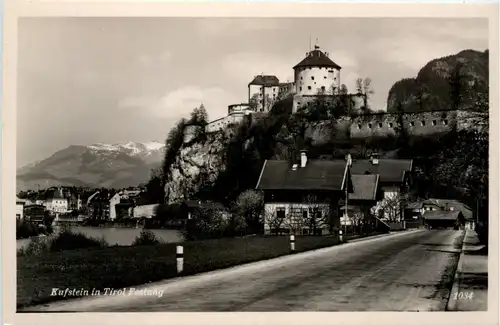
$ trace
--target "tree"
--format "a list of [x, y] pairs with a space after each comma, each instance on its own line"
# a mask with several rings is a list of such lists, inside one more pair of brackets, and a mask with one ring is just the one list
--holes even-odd
[[461, 62], [458, 62], [453, 69], [448, 79], [449, 87], [449, 92], [451, 104], [451, 108], [454, 110], [458, 110], [463, 101], [465, 97], [466, 86], [465, 83], [465, 76], [462, 71], [463, 65]]
[[259, 95], [258, 93], [254, 93], [249, 100], [249, 105], [250, 109], [256, 112], [258, 111], [259, 103]]
[[324, 226], [329, 224], [329, 206], [328, 202], [320, 201], [316, 195], [311, 194], [306, 197], [305, 202], [308, 207], [308, 213], [305, 217], [304, 223], [309, 229], [310, 234], [318, 234], [324, 227]]
[[277, 211], [270, 209], [269, 210], [265, 209], [264, 208], [263, 216], [264, 222], [269, 228], [272, 234], [280, 234], [281, 229], [285, 227], [286, 221], [286, 215], [284, 211]]
[[181, 119], [169, 132], [166, 142], [166, 148], [165, 153], [162, 164], [162, 170], [163, 184], [166, 184], [172, 175], [172, 171], [171, 167], [175, 162], [177, 158], [179, 152], [184, 142], [184, 132], [186, 124], [186, 119]]
[[194, 109], [191, 113], [190, 119], [187, 124], [194, 125], [205, 127], [208, 123], [208, 114], [203, 104], [201, 104], [200, 107]]
[[146, 185], [145, 184], [146, 189], [146, 193], [149, 199], [154, 203], [163, 203], [165, 199], [165, 189], [163, 181], [164, 181], [163, 172], [161, 168], [156, 169], [152, 170], [150, 178]]
[[359, 94], [363, 94], [363, 79], [361, 78], [357, 78], [356, 81], [356, 93]]
[[402, 212], [405, 205], [411, 201], [411, 198], [409, 194], [398, 193], [391, 196], [386, 197], [382, 200], [378, 210], [381, 214], [387, 218], [389, 222], [397, 222], [401, 220], [402, 216]]
[[415, 97], [416, 103], [419, 111], [425, 111], [426, 109], [426, 104], [427, 102], [429, 89], [428, 89], [427, 85], [423, 84], [418, 86], [417, 91]]
[[261, 232], [262, 228], [262, 223], [261, 216], [264, 210], [264, 202], [263, 195], [261, 192], [254, 190], [250, 189], [241, 193], [237, 198], [234, 204], [234, 210], [235, 214], [242, 217], [248, 227], [248, 233], [257, 233]]
[[374, 94], [374, 91], [372, 87], [372, 82], [371, 78], [358, 78], [356, 81], [356, 90], [357, 94], [363, 95], [364, 103], [364, 109], [366, 110], [370, 109], [368, 107], [368, 101], [372, 94]]

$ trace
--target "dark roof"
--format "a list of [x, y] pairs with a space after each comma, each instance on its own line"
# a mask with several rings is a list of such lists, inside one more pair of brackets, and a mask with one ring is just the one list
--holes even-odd
[[408, 203], [405, 208], [408, 209], [421, 209], [423, 207], [423, 203], [421, 202], [410, 202], [412, 203]]
[[224, 207], [221, 203], [215, 202], [206, 201], [190, 200], [186, 200], [186, 201], [182, 203], [184, 204], [189, 208], [196, 208], [215, 209], [219, 209], [223, 211]]
[[352, 180], [354, 189], [354, 193], [349, 194], [349, 200], [375, 200], [377, 192], [379, 177], [379, 175], [351, 175]]
[[352, 167], [352, 175], [375, 174], [379, 174], [380, 176], [379, 182], [384, 183], [388, 182], [391, 183], [402, 183], [404, 179], [405, 172], [411, 171], [412, 167], [412, 160], [400, 159], [379, 159], [378, 164], [373, 164], [371, 160], [368, 159], [364, 160], [353, 160]]
[[289, 162], [284, 160], [266, 160], [262, 169], [260, 177], [256, 188], [264, 190], [278, 189], [285, 190], [343, 190], [344, 180], [346, 173], [346, 162], [338, 160], [337, 161], [315, 160], [309, 159], [305, 167], [300, 169], [300, 163], [297, 170], [292, 170]]
[[310, 51], [306, 57], [293, 68], [295, 69], [301, 67], [331, 67], [337, 69], [341, 69], [341, 67], [334, 62], [323, 52], [316, 46], [314, 50]]
[[278, 86], [280, 85], [279, 80], [276, 76], [270, 75], [257, 75], [249, 84], [249, 85], [253, 85], [272, 86]]
[[452, 207], [455, 210], [462, 212], [462, 213], [466, 219], [473, 219], [473, 211], [466, 205], [457, 200], [449, 199], [437, 199], [431, 198], [424, 201], [423, 204], [432, 204], [437, 206], [443, 209], [443, 210], [447, 210]]
[[426, 211], [423, 215], [423, 219], [430, 220], [457, 220], [459, 217], [461, 213], [460, 211]]

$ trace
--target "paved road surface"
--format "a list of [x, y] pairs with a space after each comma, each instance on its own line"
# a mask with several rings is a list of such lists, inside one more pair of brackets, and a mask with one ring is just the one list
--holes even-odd
[[153, 290], [163, 290], [163, 296], [134, 296], [104, 297], [61, 302], [29, 309], [41, 311], [134, 311], [138, 312], [155, 311], [419, 311], [444, 310], [451, 287], [443, 288], [443, 274], [454, 272], [460, 251], [462, 231], [444, 230], [421, 230], [356, 242], [321, 250], [277, 259], [196, 276], [150, 284], [147, 288]]

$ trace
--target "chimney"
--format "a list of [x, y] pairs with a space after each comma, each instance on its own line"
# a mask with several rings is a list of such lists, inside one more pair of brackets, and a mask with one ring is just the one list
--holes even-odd
[[377, 153], [374, 153], [372, 154], [370, 159], [373, 165], [378, 165], [379, 163], [379, 158]]
[[305, 150], [301, 150], [300, 153], [300, 167], [302, 168], [306, 167], [307, 161], [307, 151]]

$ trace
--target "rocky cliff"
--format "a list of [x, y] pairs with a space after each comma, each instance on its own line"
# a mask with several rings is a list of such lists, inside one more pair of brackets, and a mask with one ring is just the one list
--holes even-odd
[[489, 62], [489, 50], [482, 52], [471, 50], [465, 50], [456, 54], [432, 60], [425, 65], [419, 72], [415, 78], [409, 78], [403, 79], [395, 83], [389, 92], [387, 102], [387, 108], [388, 112], [396, 112], [400, 104], [404, 111], [448, 110], [453, 108], [453, 88], [458, 88], [457, 90], [460, 94], [460, 102], [457, 108], [462, 109], [467, 109], [478, 100], [477, 94], [488, 94]]

